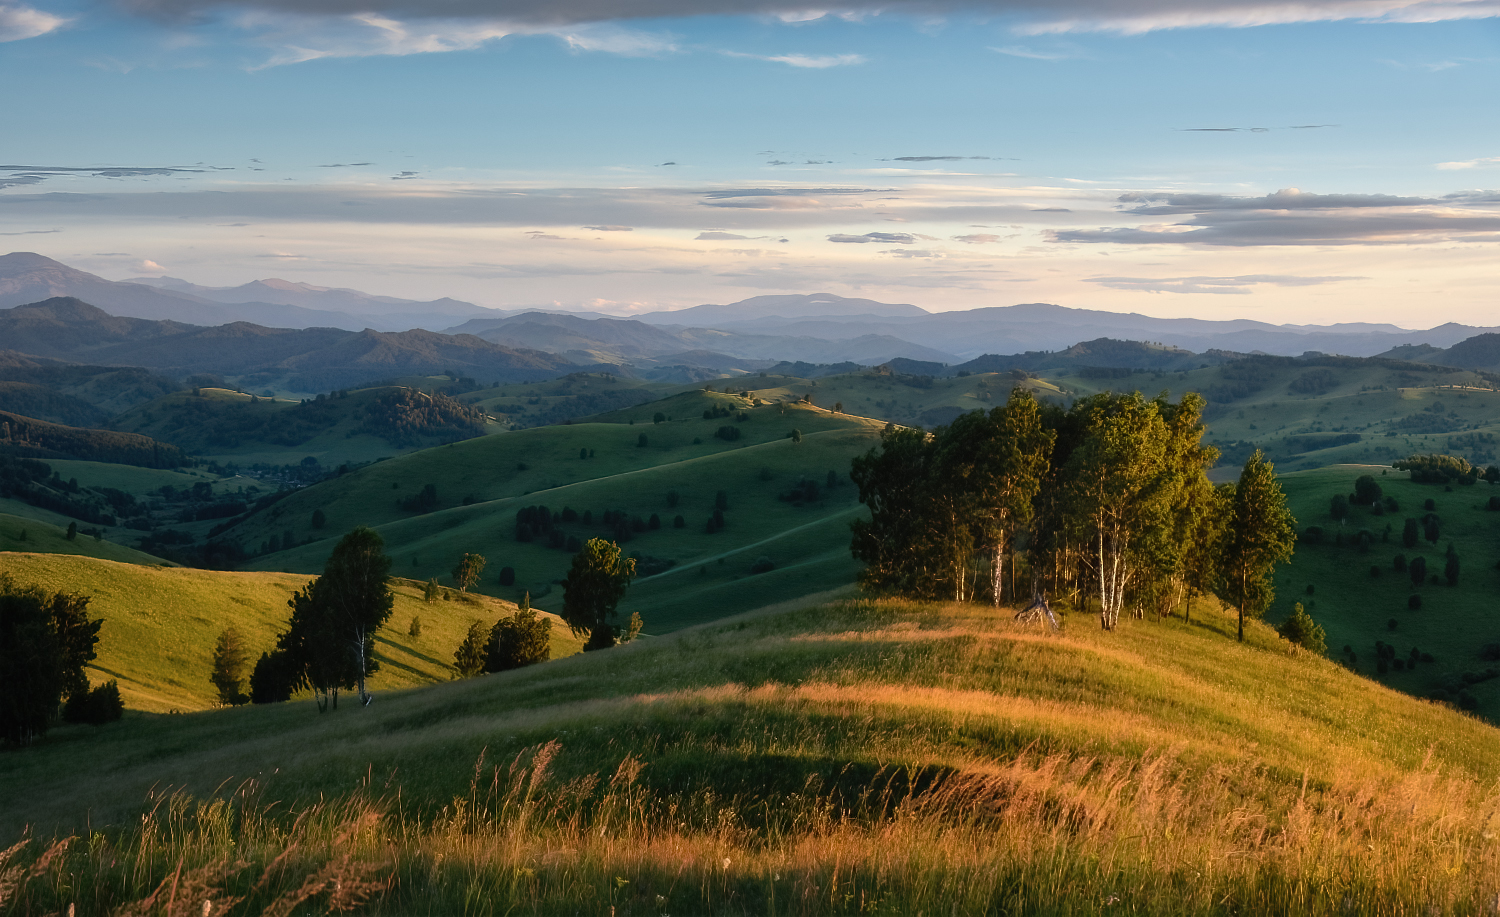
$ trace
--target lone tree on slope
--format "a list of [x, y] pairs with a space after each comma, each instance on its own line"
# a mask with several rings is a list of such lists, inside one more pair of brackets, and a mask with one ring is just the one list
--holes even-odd
[[482, 555], [473, 553], [464, 553], [452, 573], [452, 577], [460, 592], [465, 592], [479, 581], [481, 574], [486, 562]]
[[1269, 575], [1275, 565], [1290, 558], [1295, 540], [1294, 520], [1286, 505], [1284, 494], [1274, 476], [1274, 467], [1265, 461], [1261, 452], [1257, 450], [1243, 468], [1240, 478], [1229, 494], [1229, 511], [1221, 557], [1221, 598], [1238, 610], [1238, 640], [1243, 641], [1246, 615], [1259, 616], [1275, 597]]
[[338, 688], [357, 687], [362, 703], [369, 704], [370, 696], [365, 689], [365, 679], [378, 668], [372, 657], [374, 633], [389, 618], [395, 601], [387, 583], [391, 560], [383, 551], [383, 538], [371, 528], [358, 526], [343, 537], [328, 559], [323, 574], [293, 595], [288, 604], [293, 610], [288, 631], [278, 638], [278, 647], [287, 653], [292, 664], [285, 669], [299, 682], [304, 680], [326, 699], [319, 703], [320, 711], [336, 705]]
[[248, 651], [238, 630], [230, 626], [222, 631], [217, 640], [213, 653], [210, 680], [216, 687], [220, 703], [227, 706], [246, 703], [249, 699], [243, 690], [246, 670], [249, 663]]
[[575, 635], [589, 634], [584, 650], [593, 650], [613, 647], [617, 641], [617, 629], [613, 623], [617, 606], [635, 575], [635, 559], [622, 557], [619, 546], [613, 541], [591, 538], [574, 557], [570, 571], [564, 582], [564, 607], [563, 616]]

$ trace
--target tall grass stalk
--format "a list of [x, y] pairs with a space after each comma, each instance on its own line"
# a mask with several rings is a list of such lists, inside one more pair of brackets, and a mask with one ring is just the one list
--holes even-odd
[[1135, 757], [1024, 752], [1007, 762], [961, 768], [887, 769], [863, 784], [843, 785], [836, 774], [776, 798], [722, 797], [707, 789], [673, 795], [647, 788], [642, 761], [627, 753], [613, 771], [564, 779], [553, 772], [560, 745], [549, 741], [497, 766], [480, 756], [467, 791], [428, 817], [404, 810], [398, 790], [369, 786], [290, 814], [251, 782], [204, 800], [164, 791], [136, 827], [124, 832], [18, 845], [0, 854], [0, 912], [145, 915], [289, 914], [356, 909], [370, 913], [561, 914], [1090, 914], [1115, 910], [1157, 914], [1250, 913], [1492, 913], [1500, 890], [1500, 799], [1492, 788], [1427, 767], [1403, 777], [1287, 782], [1262, 771], [1188, 767], [1174, 748]]

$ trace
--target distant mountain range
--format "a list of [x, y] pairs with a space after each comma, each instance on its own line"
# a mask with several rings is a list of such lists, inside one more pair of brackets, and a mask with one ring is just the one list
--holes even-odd
[[761, 336], [786, 336], [838, 341], [874, 336], [909, 342], [965, 360], [983, 355], [1062, 350], [1084, 340], [1103, 338], [1153, 342], [1202, 353], [1211, 350], [1294, 355], [1315, 351], [1354, 356], [1372, 356], [1402, 345], [1427, 345], [1444, 348], [1480, 333], [1500, 331], [1500, 327], [1478, 327], [1450, 323], [1426, 330], [1408, 330], [1390, 324], [1276, 325], [1250, 320], [1163, 319], [1134, 313], [1117, 313], [1036, 303], [930, 314], [910, 305], [888, 305], [821, 294], [803, 297], [760, 297], [725, 306], [703, 306], [676, 312], [655, 312], [639, 316], [643, 322], [671, 328], [693, 313], [711, 317], [706, 324], [717, 330]]
[[[25, 331], [26, 322], [7, 324], [7, 338], [0, 347], [61, 359], [141, 365], [164, 371], [187, 371], [215, 362], [226, 373], [283, 373], [283, 380], [353, 379], [355, 366], [422, 366], [448, 353], [475, 378], [610, 364], [646, 378], [689, 380], [767, 369], [779, 363], [880, 365], [894, 360], [942, 368], [1032, 368], [1048, 362], [1041, 357], [1087, 342], [1089, 350], [1068, 355], [1067, 364], [1112, 366], [1111, 360], [1143, 360], [1155, 369], [1201, 364], [1205, 353], [1299, 355], [1309, 351], [1352, 356], [1376, 356], [1488, 368], [1500, 366], [1498, 328], [1450, 323], [1420, 331], [1387, 324], [1277, 325], [1251, 320], [1167, 319], [1035, 303], [932, 314], [914, 304], [895, 304], [825, 293], [759, 296], [733, 303], [647, 313], [631, 318], [536, 309], [504, 312], [449, 298], [419, 301], [268, 278], [234, 287], [208, 287], [169, 277], [112, 282], [31, 252], [0, 256], [0, 309], [67, 296], [105, 311], [81, 321], [61, 320], [56, 309], [50, 329]], [[1100, 342], [1149, 342], [1157, 350], [1129, 356]]]
[[330, 328], [280, 329], [239, 322], [205, 328], [176, 322], [115, 316], [75, 298], [57, 297], [0, 311], [0, 340], [8, 351], [66, 361], [143, 367], [175, 376], [208, 374], [238, 377], [246, 389], [281, 388], [305, 392], [328, 391], [401, 375], [431, 375], [448, 372], [484, 381], [540, 381], [579, 370], [616, 369], [612, 366], [580, 365], [550, 353], [506, 347], [469, 335], [449, 335], [419, 329], [402, 332], [352, 331]]
[[446, 298], [425, 303], [277, 280], [258, 281], [232, 288], [210, 288], [166, 277], [135, 281], [110, 281], [35, 253], [15, 252], [0, 256], [0, 309], [57, 297], [74, 297], [122, 317], [171, 321], [199, 325], [217, 325], [245, 321], [266, 326], [293, 328], [322, 327], [358, 331], [368, 328], [389, 332], [425, 327], [435, 331], [464, 318], [482, 315], [496, 317], [512, 314]]

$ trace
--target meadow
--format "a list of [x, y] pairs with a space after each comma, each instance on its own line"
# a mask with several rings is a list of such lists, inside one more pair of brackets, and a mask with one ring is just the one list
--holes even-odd
[[[632, 533], [624, 550], [671, 565], [663, 574], [639, 579], [620, 608], [624, 616], [638, 610], [652, 634], [852, 582], [856, 568], [848, 550], [848, 523], [859, 510], [856, 489], [846, 476], [851, 459], [874, 445], [884, 424], [801, 404], [755, 404], [739, 395], [693, 391], [626, 412], [608, 413], [586, 422], [498, 434], [391, 459], [297, 492], [235, 526], [225, 535], [253, 548], [273, 535], [311, 542], [253, 559], [249, 569], [311, 571], [320, 569], [337, 536], [354, 524], [373, 524], [385, 539], [396, 573], [416, 579], [445, 578], [464, 552], [482, 553], [488, 562], [479, 591], [514, 601], [528, 591], [539, 608], [557, 611], [572, 551], [516, 539], [515, 514], [526, 505], [592, 513], [593, 522], [560, 522], [558, 528], [576, 539], [615, 535], [601, 520], [606, 510], [647, 521], [655, 514], [660, 527]], [[398, 501], [417, 495], [429, 483], [437, 490], [438, 508], [425, 514], [401, 508]], [[817, 499], [797, 503], [779, 499], [805, 479], [817, 484]], [[707, 532], [720, 490], [727, 496], [723, 530]], [[497, 576], [505, 566], [514, 570], [515, 583], [502, 587]], [[740, 431], [734, 441], [714, 436], [727, 425]], [[312, 528], [313, 511], [324, 512], [325, 529]], [[775, 569], [762, 574], [750, 570], [763, 559]], [[702, 412], [717, 408], [728, 415], [704, 420]], [[653, 423], [657, 412], [673, 419]]]
[[[11, 857], [24, 871], [9, 911], [105, 913], [158, 892], [184, 914], [243, 895], [235, 913], [289, 913], [301, 894], [317, 905], [358, 902], [363, 913], [707, 914], [1130, 913], [1473, 913], [1493, 907], [1500, 879], [1497, 733], [1460, 712], [1412, 698], [1289, 646], [1260, 624], [1236, 644], [1231, 617], [1208, 605], [1181, 619], [1131, 621], [1105, 634], [1088, 615], [1065, 615], [1060, 634], [1021, 625], [991, 607], [851, 600], [763, 611], [504, 674], [381, 695], [373, 706], [319, 715], [308, 702], [170, 716], [130, 713], [122, 725], [59, 728], [37, 747], [0, 756], [0, 779], [15, 802], [0, 813], [0, 836], [33, 838]], [[90, 834], [41, 860], [53, 837]]]
[[[219, 572], [54, 554], [0, 552], [0, 570], [24, 585], [37, 585], [49, 591], [81, 592], [90, 596], [89, 617], [103, 620], [96, 659], [87, 670], [93, 685], [117, 679], [127, 709], [158, 714], [204, 710], [218, 705], [216, 690], [209, 680], [214, 645], [221, 631], [231, 626], [240, 631], [253, 661], [270, 649], [289, 618], [288, 598], [311, 578], [303, 574], [257, 572]], [[422, 583], [396, 578], [392, 584], [397, 603], [391, 617], [375, 636], [378, 671], [370, 681], [372, 690], [382, 692], [447, 681], [454, 677], [453, 654], [474, 619], [490, 623], [515, 610], [512, 604], [484, 596], [458, 596], [428, 604], [422, 598]], [[554, 658], [579, 652], [583, 643], [556, 619], [551, 643]], [[409, 634], [412, 617], [421, 618], [420, 636]]]
[[[1454, 681], [1477, 701], [1476, 713], [1491, 719], [1500, 718], [1500, 681], [1486, 674], [1500, 659], [1484, 658], [1485, 644], [1500, 643], [1500, 622], [1495, 615], [1495, 594], [1500, 585], [1500, 516], [1486, 509], [1491, 495], [1500, 492], [1485, 483], [1453, 486], [1411, 482], [1408, 474], [1377, 466], [1341, 465], [1310, 471], [1292, 472], [1280, 478], [1301, 532], [1312, 526], [1324, 529], [1321, 543], [1302, 537], [1291, 562], [1276, 573], [1277, 599], [1268, 619], [1279, 622], [1297, 601], [1328, 631], [1328, 657], [1351, 665], [1357, 672], [1423, 698]], [[1372, 475], [1387, 496], [1396, 499], [1399, 509], [1376, 516], [1372, 507], [1355, 505], [1342, 525], [1329, 515], [1333, 496], [1352, 493], [1357, 476]], [[1429, 498], [1441, 523], [1437, 543], [1421, 538], [1413, 549], [1401, 544], [1405, 519], [1423, 519]], [[1409, 560], [1424, 556], [1430, 580], [1414, 587], [1407, 573], [1393, 568], [1397, 553]], [[1376, 640], [1394, 646], [1403, 666], [1377, 671]], [[1450, 586], [1444, 577], [1445, 555], [1450, 542], [1460, 557], [1458, 584]], [[1372, 534], [1371, 545], [1362, 550], [1356, 537], [1362, 529]], [[1412, 648], [1432, 657], [1409, 664]], [[1408, 608], [1410, 595], [1421, 596], [1420, 609]], [[1355, 653], [1352, 663], [1344, 650], [1347, 645]]]

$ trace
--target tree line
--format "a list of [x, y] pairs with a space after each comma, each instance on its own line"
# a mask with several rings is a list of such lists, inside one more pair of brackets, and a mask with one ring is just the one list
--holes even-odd
[[1272, 570], [1291, 556], [1295, 526], [1271, 466], [1258, 451], [1247, 461], [1237, 482], [1214, 486], [1206, 476], [1219, 454], [1202, 442], [1204, 398], [1190, 392], [1177, 403], [1130, 394], [1100, 393], [1063, 407], [1039, 403], [1028, 390], [1016, 388], [1002, 407], [968, 413], [931, 433], [888, 425], [878, 446], [854, 461], [851, 475], [871, 516], [853, 523], [852, 554], [866, 565], [860, 581], [873, 590], [923, 598], [962, 601], [1023, 601], [1045, 593], [1078, 607], [1097, 606], [1104, 629], [1116, 628], [1122, 612], [1164, 614], [1200, 595], [1215, 594], [1239, 613], [1239, 638], [1243, 640], [1245, 618], [1260, 616], [1273, 600]]

